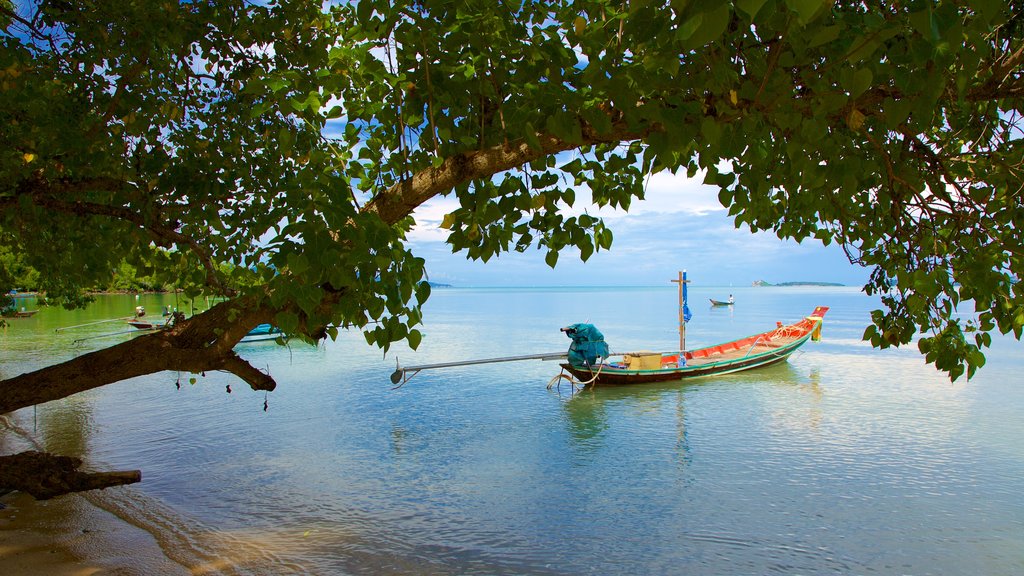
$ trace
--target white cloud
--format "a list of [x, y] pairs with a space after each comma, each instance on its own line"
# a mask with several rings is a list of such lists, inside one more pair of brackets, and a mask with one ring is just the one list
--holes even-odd
[[458, 207], [458, 200], [453, 197], [434, 198], [415, 211], [417, 223], [409, 236], [413, 251], [426, 259], [431, 280], [463, 286], [641, 285], [658, 285], [665, 282], [666, 273], [685, 268], [705, 285], [728, 286], [747, 286], [757, 279], [770, 282], [815, 281], [860, 285], [866, 283], [868, 271], [850, 264], [839, 246], [826, 247], [813, 239], [801, 243], [780, 239], [770, 232], [753, 233], [746, 227], [737, 228], [717, 199], [718, 188], [702, 184], [703, 173], [691, 178], [666, 172], [652, 176], [647, 184], [645, 199], [631, 204], [629, 212], [594, 207], [586, 190], [577, 190], [577, 203], [565, 212], [576, 214], [584, 212], [604, 218], [614, 235], [612, 250], [595, 253], [586, 264], [579, 260], [578, 252], [571, 249], [564, 250], [554, 271], [545, 264], [543, 250], [531, 249], [524, 253], [504, 253], [486, 263], [467, 260], [462, 253], [454, 254], [444, 242], [448, 231], [438, 228], [445, 215]]

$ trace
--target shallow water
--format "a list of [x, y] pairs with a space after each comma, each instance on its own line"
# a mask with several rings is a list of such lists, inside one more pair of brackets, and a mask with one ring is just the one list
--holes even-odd
[[[692, 288], [688, 347], [718, 343], [802, 318], [817, 305], [830, 306], [821, 343], [809, 343], [786, 363], [755, 371], [687, 382], [598, 389], [573, 395], [567, 387], [545, 389], [558, 364], [539, 361], [423, 371], [397, 391], [389, 383], [396, 356], [406, 365], [565, 350], [569, 342], [557, 328], [580, 320], [597, 324], [614, 350], [677, 347], [675, 287], [654, 288], [436, 289], [426, 308], [425, 338], [418, 353], [401, 348], [385, 357], [354, 332], [316, 348], [256, 343], [239, 347], [240, 354], [274, 374], [280, 388], [267, 396], [226, 375], [161, 374], [127, 381], [16, 414], [17, 422], [49, 450], [82, 456], [99, 468], [142, 468], [143, 483], [96, 494], [92, 500], [150, 529], [174, 560], [230, 573], [399, 574], [794, 574], [1010, 574], [1024, 570], [1024, 449], [1018, 441], [1024, 431], [1021, 343], [998, 337], [982, 372], [972, 382], [949, 383], [913, 350], [875, 351], [859, 339], [877, 302], [850, 288]], [[127, 315], [137, 303], [131, 297], [106, 297], [83, 313], [45, 309], [33, 318], [15, 320], [0, 339], [5, 377], [116, 341], [128, 335], [73, 341], [122, 329], [114, 322], [56, 334], [53, 328]], [[139, 302], [155, 313], [173, 301], [173, 296], [144, 296]], [[738, 301], [732, 309], [705, 306], [708, 297], [724, 299], [731, 291]]]

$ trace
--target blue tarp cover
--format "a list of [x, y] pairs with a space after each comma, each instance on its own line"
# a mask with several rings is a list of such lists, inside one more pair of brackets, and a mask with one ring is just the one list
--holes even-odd
[[594, 326], [590, 324], [578, 323], [563, 329], [572, 341], [568, 351], [568, 359], [570, 364], [576, 366], [595, 365], [597, 357], [606, 358], [610, 352], [608, 346], [604, 339], [603, 334]]

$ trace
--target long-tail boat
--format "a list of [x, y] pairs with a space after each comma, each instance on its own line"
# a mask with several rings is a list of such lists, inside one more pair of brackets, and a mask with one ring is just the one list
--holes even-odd
[[[283, 332], [278, 328], [269, 323], [267, 324], [260, 324], [243, 336], [239, 343], [246, 343], [277, 339], [284, 336]], [[162, 319], [153, 321], [148, 321], [140, 320], [137, 316], [127, 322], [131, 326], [136, 329], [142, 331], [149, 331], [165, 329], [170, 327], [173, 323], [171, 318]]]
[[561, 329], [573, 340], [567, 353], [550, 353], [438, 363], [403, 367], [396, 358], [396, 368], [391, 377], [392, 384], [401, 387], [422, 370], [529, 360], [568, 360], [561, 363], [562, 371], [548, 382], [548, 389], [564, 379], [571, 382], [575, 391], [577, 385], [629, 384], [676, 380], [748, 370], [784, 361], [809, 339], [819, 339], [823, 318], [829, 307], [816, 307], [811, 315], [793, 324], [785, 326], [778, 322], [775, 329], [718, 345], [688, 351], [685, 345], [686, 323], [692, 318], [687, 303], [687, 278], [684, 270], [671, 282], [679, 284], [679, 349], [667, 352], [611, 353], [600, 331], [591, 324], [575, 324]]
[[655, 382], [729, 373], [761, 367], [784, 361], [795, 351], [810, 339], [818, 339], [824, 316], [829, 307], [819, 306], [808, 316], [790, 325], [777, 324], [775, 329], [713, 346], [690, 350], [663, 352], [638, 352], [614, 355], [605, 358], [597, 357], [589, 364], [585, 359], [569, 354], [570, 361], [561, 364], [562, 368], [573, 376], [577, 384], [592, 385], [616, 385]]

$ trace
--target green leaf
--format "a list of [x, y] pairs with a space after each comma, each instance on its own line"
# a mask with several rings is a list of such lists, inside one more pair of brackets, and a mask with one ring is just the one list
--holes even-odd
[[866, 68], [860, 68], [852, 76], [847, 87], [851, 98], [855, 98], [866, 91], [871, 85], [873, 79], [873, 75], [870, 69]]
[[545, 256], [545, 261], [548, 266], [554, 269], [558, 260], [559, 253], [555, 250], [549, 250]]
[[275, 325], [286, 333], [294, 333], [298, 330], [299, 319], [297, 315], [291, 312], [282, 311], [275, 314]]
[[525, 122], [523, 136], [529, 146], [535, 150], [541, 150], [543, 148], [538, 137], [536, 128], [529, 122]]
[[819, 28], [817, 32], [812, 37], [808, 45], [809, 47], [814, 48], [830, 43], [835, 40], [838, 39], [844, 27], [840, 24], [836, 24]]
[[719, 143], [722, 131], [720, 126], [713, 118], [705, 117], [701, 123], [701, 133], [709, 144], [715, 145]]
[[679, 28], [677, 34], [681, 40], [688, 40], [693, 36], [703, 23], [704, 15], [703, 13], [698, 13], [686, 20]]
[[579, 122], [574, 115], [564, 112], [559, 112], [548, 117], [546, 124], [547, 129], [550, 133], [558, 138], [571, 143], [582, 142], [582, 129]]
[[407, 338], [409, 345], [411, 349], [416, 350], [420, 344], [422, 340], [422, 335], [418, 329], [414, 329], [409, 331]]
[[719, 191], [718, 198], [722, 206], [727, 208], [731, 205], [734, 196], [733, 191], [725, 188], [723, 188]]
[[297, 275], [304, 273], [309, 269], [309, 261], [305, 254], [301, 253], [292, 253], [287, 255], [287, 265], [290, 272]]
[[804, 25], [810, 23], [819, 13], [822, 8], [830, 3], [826, 0], [786, 0], [786, 5], [797, 13], [799, 22]]
[[[701, 18], [698, 27], [687, 39], [686, 46], [698, 47], [712, 42], [718, 40], [725, 31], [728, 25], [731, 14], [729, 3], [722, 2], [715, 8], [698, 15], [693, 18]], [[686, 26], [689, 22], [683, 25]]]
[[911, 112], [913, 105], [912, 101], [908, 99], [895, 100], [887, 97], [883, 103], [883, 111], [887, 128], [893, 130], [897, 128], [907, 120]]
[[577, 244], [580, 250], [581, 256], [581, 260], [585, 262], [591, 257], [594, 252], [594, 246], [589, 237], [585, 237], [584, 240]]
[[766, 0], [736, 0], [736, 6], [742, 11], [747, 14], [750, 20], [753, 21], [758, 13], [766, 2]]

